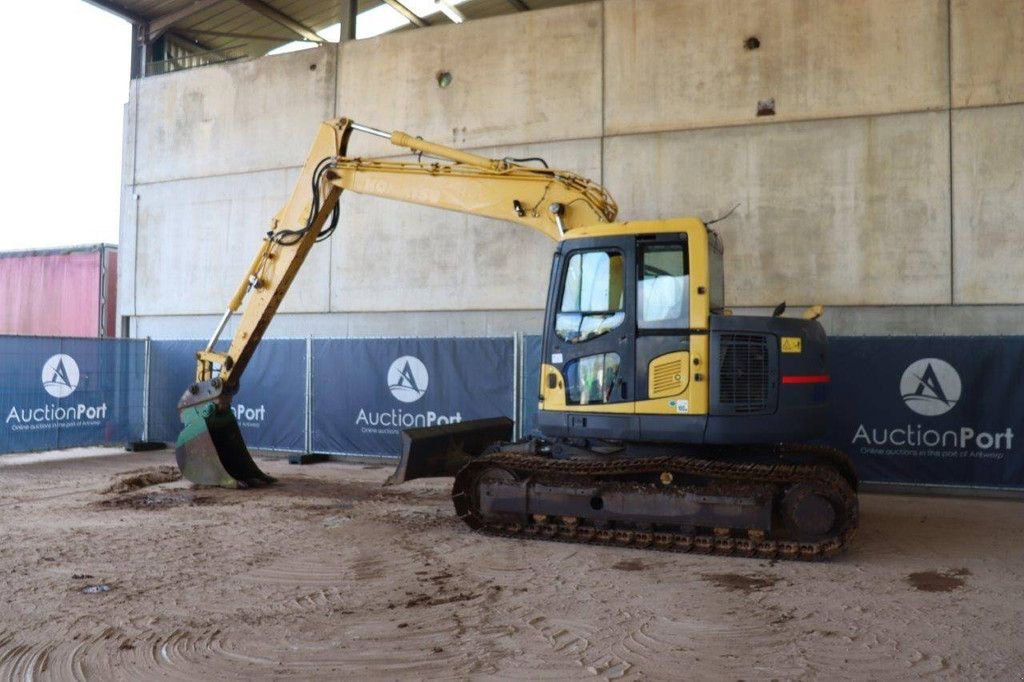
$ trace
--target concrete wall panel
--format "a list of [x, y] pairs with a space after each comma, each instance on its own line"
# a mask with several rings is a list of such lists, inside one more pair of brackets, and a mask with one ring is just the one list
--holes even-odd
[[1024, 303], [1024, 253], [1021, 248], [1024, 235], [1024, 105], [958, 110], [953, 113], [953, 162], [955, 298], [956, 303]]
[[[281, 313], [274, 318], [267, 332], [267, 338], [345, 337], [390, 337], [511, 336], [521, 332], [540, 334], [543, 323], [543, 310], [502, 310], [494, 311], [347, 313]], [[163, 316], [144, 316], [136, 318], [136, 336], [158, 339], [207, 339], [220, 319], [219, 315], [167, 315]], [[230, 338], [236, 331], [237, 315], [225, 330], [224, 338]]]
[[726, 243], [727, 303], [734, 306], [817, 303], [847, 305], [949, 303], [950, 291], [949, 185], [947, 116], [938, 112], [905, 115], [615, 137], [606, 139], [605, 162], [607, 185], [619, 202], [623, 218], [663, 218], [693, 214], [708, 220], [739, 204], [733, 216], [717, 226]]
[[[331, 311], [407, 311], [532, 309], [543, 309], [553, 243], [540, 233], [515, 224], [377, 198], [351, 194], [342, 196], [341, 226], [333, 239]], [[568, 168], [592, 178], [600, 177], [600, 141], [596, 139], [473, 150], [488, 157], [544, 156], [552, 167]]]
[[137, 218], [136, 203], [132, 187], [123, 187], [121, 191], [119, 236], [118, 249], [120, 254], [117, 272], [117, 300], [116, 304], [118, 320], [118, 335], [120, 335], [120, 317], [133, 315], [137, 313], [136, 262], [137, 234], [135, 228]]
[[145, 183], [296, 166], [304, 161], [317, 126], [323, 119], [332, 118], [336, 79], [336, 47], [327, 47], [261, 59], [195, 69], [142, 79], [139, 95], [139, 124], [136, 183]]
[[1024, 102], [1024, 3], [1020, 0], [953, 0], [952, 5], [951, 27], [952, 79], [953, 106], [962, 107]]
[[[390, 130], [397, 129], [457, 148], [593, 137], [601, 135], [601, 70], [601, 4], [594, 3], [548, 10], [525, 12], [450, 26], [438, 26], [346, 43], [341, 47], [337, 112], [361, 123]], [[354, 136], [353, 152], [364, 155], [395, 155], [394, 148], [381, 141]], [[436, 75], [443, 70], [452, 73], [451, 86], [439, 88]]]
[[118, 245], [120, 256], [117, 272], [117, 335], [121, 335], [121, 317], [135, 314], [136, 289], [135, 281], [136, 215], [135, 209], [134, 182], [136, 121], [135, 116], [136, 104], [138, 100], [138, 81], [131, 81], [129, 102], [125, 104], [123, 116], [123, 133]]
[[[643, 0], [607, 0], [605, 20], [606, 134], [616, 134], [935, 109], [948, 105], [947, 0], [857, 0]], [[758, 101], [774, 98], [776, 114], [771, 117], [757, 117]], [[746, 39], [757, 36], [761, 47], [752, 50], [745, 47]]]
[[[257, 250], [274, 214], [287, 199], [298, 174], [298, 168], [257, 173], [163, 183], [138, 187], [137, 279], [137, 314], [197, 314], [222, 312]], [[327, 312], [329, 296], [329, 248], [319, 244], [311, 253], [282, 304], [282, 311]]]

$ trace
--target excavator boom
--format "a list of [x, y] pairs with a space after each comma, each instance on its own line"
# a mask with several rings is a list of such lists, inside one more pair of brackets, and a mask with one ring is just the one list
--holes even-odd
[[[254, 464], [229, 406], [240, 378], [286, 293], [314, 244], [332, 235], [338, 223], [340, 194], [345, 190], [518, 223], [537, 230], [558, 242], [572, 229], [614, 221], [618, 209], [606, 189], [570, 171], [524, 165], [510, 159], [490, 159], [420, 139], [401, 132], [387, 132], [342, 119], [322, 123], [292, 194], [275, 218], [206, 347], [198, 352], [195, 379], [178, 402], [183, 427], [176, 444], [176, 458], [184, 476], [195, 483], [220, 486], [257, 485], [273, 481]], [[347, 157], [348, 142], [354, 130], [385, 138], [419, 156], [417, 162]], [[229, 320], [241, 307], [242, 314], [228, 351], [223, 353], [214, 349]]]

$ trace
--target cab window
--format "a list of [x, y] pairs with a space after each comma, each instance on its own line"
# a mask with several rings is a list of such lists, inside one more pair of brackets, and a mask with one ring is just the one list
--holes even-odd
[[567, 403], [577, 405], [607, 403], [612, 401], [612, 391], [618, 381], [621, 361], [618, 353], [603, 353], [573, 360], [565, 365]]
[[563, 340], [576, 344], [602, 335], [621, 325], [624, 320], [624, 258], [618, 251], [581, 251], [572, 254], [566, 267], [560, 306], [556, 319], [556, 334]]
[[638, 311], [638, 328], [643, 329], [684, 329], [689, 327], [689, 283], [687, 254], [684, 243], [643, 246], [641, 250], [637, 289]]

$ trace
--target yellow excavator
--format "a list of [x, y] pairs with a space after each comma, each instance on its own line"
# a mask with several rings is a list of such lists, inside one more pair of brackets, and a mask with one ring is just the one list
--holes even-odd
[[[206, 348], [197, 352], [196, 378], [178, 401], [183, 429], [177, 440], [176, 458], [184, 477], [197, 484], [239, 487], [273, 482], [252, 460], [230, 407], [241, 375], [310, 249], [337, 229], [339, 196], [346, 190], [519, 223], [542, 232], [557, 243], [550, 276], [543, 333], [537, 434], [513, 442], [511, 420], [500, 417], [404, 431], [402, 457], [389, 483], [434, 476], [454, 476], [452, 495], [455, 511], [471, 528], [490, 534], [722, 554], [812, 560], [834, 556], [846, 547], [858, 524], [857, 478], [846, 454], [810, 443], [824, 433], [828, 387], [827, 342], [816, 305], [799, 317], [734, 316], [724, 306], [723, 246], [717, 233], [697, 218], [616, 222], [617, 206], [604, 188], [572, 172], [552, 169], [541, 159], [490, 159], [396, 132], [379, 130], [344, 119], [323, 122], [291, 198], [277, 215]], [[348, 142], [353, 131], [378, 136], [418, 156], [415, 162], [347, 157]], [[244, 304], [237, 330], [227, 352], [213, 350], [227, 323]]]

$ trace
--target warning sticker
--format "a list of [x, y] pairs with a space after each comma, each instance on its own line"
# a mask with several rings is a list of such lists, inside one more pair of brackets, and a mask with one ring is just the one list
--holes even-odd
[[801, 337], [781, 337], [781, 352], [786, 353], [802, 353], [802, 341]]

